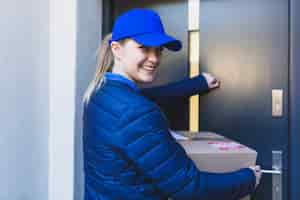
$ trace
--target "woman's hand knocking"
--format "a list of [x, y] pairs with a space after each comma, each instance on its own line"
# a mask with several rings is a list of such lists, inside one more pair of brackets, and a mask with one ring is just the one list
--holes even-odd
[[206, 81], [208, 85], [209, 89], [213, 89], [221, 87], [220, 86], [220, 81], [219, 81], [212, 75], [208, 73], [203, 72], [202, 74], [206, 80]]

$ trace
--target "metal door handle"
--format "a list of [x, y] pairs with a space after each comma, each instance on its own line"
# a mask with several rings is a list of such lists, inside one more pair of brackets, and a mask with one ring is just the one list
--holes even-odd
[[282, 151], [272, 151], [272, 170], [270, 170], [262, 169], [261, 172], [267, 174], [271, 174], [272, 176], [272, 200], [282, 200]]
[[282, 200], [282, 151], [272, 151], [272, 158], [273, 162], [272, 166], [272, 170], [262, 170], [262, 173], [272, 174], [272, 200]]
[[280, 175], [282, 174], [281, 170], [266, 170], [262, 169], [261, 172], [267, 174]]

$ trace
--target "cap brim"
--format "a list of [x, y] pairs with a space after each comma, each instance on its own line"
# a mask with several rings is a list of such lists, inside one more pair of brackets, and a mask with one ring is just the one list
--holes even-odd
[[145, 34], [133, 36], [132, 39], [133, 39], [139, 43], [146, 46], [156, 47], [163, 46], [172, 51], [179, 51], [182, 47], [181, 41], [177, 40], [174, 38], [168, 35], [161, 33], [148, 33], [150, 34]]

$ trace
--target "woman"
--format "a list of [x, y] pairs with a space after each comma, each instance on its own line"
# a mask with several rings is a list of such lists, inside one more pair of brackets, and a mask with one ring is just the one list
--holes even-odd
[[256, 171], [255, 167], [247, 168], [230, 173], [222, 173], [218, 174], [199, 171], [180, 145], [173, 139], [169, 132], [166, 119], [156, 104], [152, 100], [165, 99], [169, 96], [178, 96], [177, 94], [188, 96], [212, 88], [218, 87], [219, 83], [210, 76], [208, 82], [203, 75], [193, 79], [173, 84], [169, 86], [152, 89], [141, 90], [137, 85], [152, 82], [155, 78], [163, 48], [175, 51], [181, 50], [181, 42], [169, 36], [165, 32], [159, 16], [154, 11], [145, 9], [133, 9], [118, 17], [114, 25], [112, 36], [103, 41], [100, 53], [97, 72], [95, 78], [91, 83], [85, 94], [84, 124], [83, 129], [85, 185], [85, 200], [113, 199], [120, 200], [169, 199], [183, 199], [236, 200], [252, 192], [259, 181], [260, 171]]

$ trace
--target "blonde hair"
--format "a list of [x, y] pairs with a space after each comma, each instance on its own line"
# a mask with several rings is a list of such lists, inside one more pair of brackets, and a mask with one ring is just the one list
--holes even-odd
[[109, 42], [112, 36], [111, 33], [107, 35], [106, 35], [102, 41], [99, 48], [98, 47], [97, 64], [97, 68], [94, 79], [91, 81], [88, 87], [85, 92], [83, 99], [83, 103], [88, 103], [93, 92], [103, 85], [104, 81], [104, 73], [110, 70], [113, 66], [113, 59], [114, 59]]

